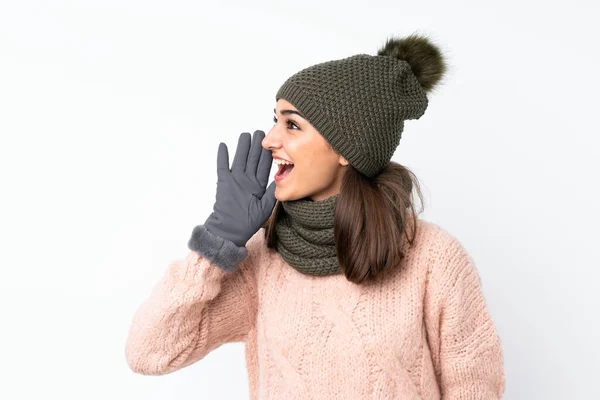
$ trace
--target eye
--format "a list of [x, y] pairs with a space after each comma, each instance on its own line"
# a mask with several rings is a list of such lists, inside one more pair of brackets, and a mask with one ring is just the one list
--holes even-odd
[[[287, 119], [286, 122], [288, 125], [288, 127], [291, 126], [295, 127], [294, 131], [295, 130], [300, 130], [297, 124], [291, 120]], [[277, 123], [277, 119], [276, 116], [273, 116], [273, 122], [276, 123]]]

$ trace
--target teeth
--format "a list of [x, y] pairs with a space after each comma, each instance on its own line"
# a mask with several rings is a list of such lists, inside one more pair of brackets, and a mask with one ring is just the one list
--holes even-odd
[[274, 159], [274, 162], [279, 165], [292, 165], [294, 164], [290, 162], [285, 160], [278, 159]]

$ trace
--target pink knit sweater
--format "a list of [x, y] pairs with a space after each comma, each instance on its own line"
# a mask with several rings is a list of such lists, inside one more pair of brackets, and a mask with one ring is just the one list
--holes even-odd
[[246, 359], [252, 399], [500, 399], [505, 388], [501, 342], [486, 306], [478, 273], [472, 259], [457, 239], [434, 223], [419, 219], [416, 241], [412, 247], [405, 246], [406, 256], [396, 268], [387, 272], [375, 281], [360, 285], [349, 282], [343, 275], [320, 277], [302, 274], [283, 261], [279, 254], [266, 248], [263, 229], [259, 230], [246, 245], [249, 255], [233, 273], [226, 273], [194, 251], [169, 265], [166, 273], [134, 315], [125, 350], [129, 367], [137, 373], [151, 375], [167, 374], [192, 364], [226, 342], [245, 341]]

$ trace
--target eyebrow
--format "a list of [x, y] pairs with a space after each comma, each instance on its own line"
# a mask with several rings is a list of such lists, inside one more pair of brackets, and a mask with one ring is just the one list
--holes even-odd
[[[296, 114], [301, 117], [301, 118], [306, 119], [301, 113], [295, 110], [291, 110], [285, 109], [280, 111], [282, 115], [291, 114]], [[274, 113], [276, 114], [276, 109], [273, 109]]]

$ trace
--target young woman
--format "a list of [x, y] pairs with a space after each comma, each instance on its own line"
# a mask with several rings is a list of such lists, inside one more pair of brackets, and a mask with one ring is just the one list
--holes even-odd
[[[226, 145], [219, 145], [217, 166], [218, 182], [214, 210], [204, 224], [193, 228], [187, 257], [171, 263], [164, 276], [134, 315], [126, 346], [126, 358], [133, 372], [151, 375], [167, 374], [190, 365], [226, 342], [245, 341], [251, 397], [263, 399], [501, 399], [505, 386], [501, 342], [487, 308], [475, 263], [460, 242], [442, 227], [418, 218], [412, 195], [422, 198], [417, 180], [409, 170], [390, 160], [398, 145], [406, 119], [420, 119], [428, 105], [427, 95], [447, 71], [441, 51], [424, 36], [412, 36], [388, 39], [376, 56], [361, 54], [308, 67], [289, 78], [277, 92], [274, 125], [266, 137], [262, 131], [241, 134], [231, 169]], [[273, 184], [267, 185], [273, 158], [279, 168]]]

